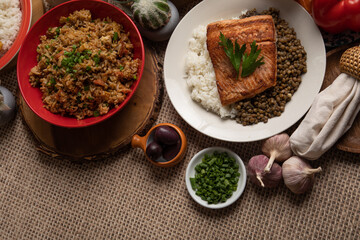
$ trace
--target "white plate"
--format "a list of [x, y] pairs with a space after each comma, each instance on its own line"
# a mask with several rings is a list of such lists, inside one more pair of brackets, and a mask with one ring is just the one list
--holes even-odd
[[[213, 209], [218, 209], [226, 207], [230, 205], [236, 201], [242, 194], [245, 188], [246, 184], [246, 177], [247, 179], [246, 169], [244, 164], [240, 157], [235, 153], [227, 148], [217, 147], [211, 147], [203, 150], [199, 152], [193, 157], [189, 163], [186, 171], [186, 175], [185, 179], [187, 188], [191, 196], [196, 202], [205, 207]], [[234, 158], [239, 166], [239, 171], [240, 175], [237, 190], [233, 194], [227, 201], [223, 203], [213, 204], [208, 204], [207, 201], [202, 200], [201, 197], [197, 196], [192, 188], [190, 181], [190, 177], [191, 178], [195, 177], [195, 166], [200, 163], [205, 154], [213, 154], [215, 151], [220, 152], [227, 152], [229, 156]]]
[[[202, 133], [217, 139], [234, 142], [246, 142], [260, 140], [269, 137], [285, 130], [294, 124], [305, 114], [321, 87], [325, 72], [326, 62], [326, 54], [323, 39], [319, 30], [310, 15], [298, 4], [294, 1], [286, 0], [228, 0], [224, 1], [214, 0], [204, 0], [192, 9], [181, 21], [173, 33], [169, 41], [166, 51], [164, 63], [164, 74], [166, 89], [173, 105], [182, 118], [190, 125]], [[200, 25], [206, 25], [211, 22], [221, 19], [229, 19], [240, 15], [243, 10], [256, 8], [259, 12], [270, 7], [274, 7], [280, 10], [280, 16], [288, 21], [292, 28], [293, 26], [307, 53], [307, 73], [302, 76], [302, 82], [290, 102], [286, 104], [285, 110], [280, 117], [276, 117], [269, 119], [268, 123], [261, 123], [249, 126], [244, 126], [231, 119], [222, 119], [217, 115], [211, 112], [208, 112], [197, 103], [191, 99], [190, 92], [186, 82], [185, 74], [185, 57], [188, 50], [188, 42], [192, 35], [193, 29]]]

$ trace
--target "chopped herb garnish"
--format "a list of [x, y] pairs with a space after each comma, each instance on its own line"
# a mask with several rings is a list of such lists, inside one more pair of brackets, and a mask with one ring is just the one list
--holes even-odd
[[60, 33], [60, 27], [57, 27], [55, 31], [58, 36]]
[[203, 157], [202, 162], [195, 166], [195, 177], [190, 179], [191, 185], [196, 194], [196, 195], [200, 196], [202, 200], [206, 201], [210, 204], [216, 204], [222, 202], [226, 202], [226, 200], [232, 196], [233, 192], [237, 189], [240, 173], [238, 172], [239, 166], [234, 158], [230, 156], [225, 152], [221, 153], [215, 152], [210, 155], [207, 154]]
[[48, 49], [51, 47], [49, 45], [45, 45], [45, 48]]
[[89, 91], [90, 90], [90, 86], [89, 85], [85, 85], [84, 87], [84, 91]]
[[95, 110], [94, 113], [94, 117], [98, 117], [100, 115], [99, 111]]
[[119, 68], [121, 72], [124, 68], [121, 64], [119, 67]]
[[118, 33], [116, 32], [114, 32], [113, 38], [113, 42], [116, 42], [118, 39]]
[[53, 87], [56, 83], [56, 82], [54, 78], [52, 78], [50, 79], [50, 83]]
[[82, 95], [81, 92], [78, 92], [77, 95], [79, 97], [83, 96]]
[[87, 66], [86, 69], [86, 71], [91, 71], [91, 67], [89, 66]]
[[68, 17], [65, 19], [68, 21], [70, 21], [70, 18]]
[[135, 81], [137, 79], [137, 75], [134, 75], [133, 78]]
[[100, 61], [100, 59], [98, 55], [96, 55], [98, 54], [94, 55], [93, 59], [96, 64], [98, 65]]

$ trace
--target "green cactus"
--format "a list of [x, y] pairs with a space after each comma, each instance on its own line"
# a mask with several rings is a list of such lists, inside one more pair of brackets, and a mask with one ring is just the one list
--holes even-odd
[[127, 2], [131, 2], [131, 10], [133, 14], [134, 19], [143, 27], [150, 30], [156, 30], [166, 25], [171, 17], [171, 11], [169, 6], [166, 0], [135, 0], [133, 1], [125, 1]]

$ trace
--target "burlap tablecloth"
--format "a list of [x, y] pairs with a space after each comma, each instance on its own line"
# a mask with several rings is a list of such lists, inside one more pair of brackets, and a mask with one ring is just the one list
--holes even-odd
[[[282, 184], [276, 189], [262, 189], [248, 182], [245, 191], [238, 201], [229, 207], [219, 210], [212, 210], [201, 207], [188, 194], [185, 184], [185, 170], [192, 156], [201, 149], [212, 146], [223, 146], [232, 149], [242, 157], [246, 164], [252, 155], [260, 154], [261, 142], [245, 143], [230, 143], [214, 140], [199, 133], [182, 120], [173, 107], [165, 92], [161, 111], [156, 123], [171, 122], [182, 128], [188, 139], [189, 144], [187, 154], [183, 162], [174, 168], [166, 169], [155, 167], [145, 160], [143, 153], [138, 149], [127, 149], [103, 161], [76, 164], [65, 160], [52, 159], [35, 150], [34, 138], [17, 114], [16, 119], [0, 129], [0, 239], [360, 239], [360, 162], [359, 155], [340, 151], [333, 148], [317, 161], [312, 163], [313, 167], [322, 166], [323, 172], [316, 176], [316, 183], [312, 191], [304, 195], [294, 195]], [[0, 76], [0, 83], [16, 94], [16, 69]], [[167, 42], [154, 44], [163, 58]], [[199, 1], [195, 1], [180, 10], [181, 17]]]

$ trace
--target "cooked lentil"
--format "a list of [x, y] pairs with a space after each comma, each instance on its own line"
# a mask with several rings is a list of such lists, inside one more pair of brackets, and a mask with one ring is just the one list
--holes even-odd
[[40, 43], [37, 48], [38, 58], [38, 63], [29, 73], [31, 86], [40, 88], [44, 107], [51, 112], [67, 116], [72, 116], [78, 119], [106, 114], [111, 108], [116, 107], [125, 100], [126, 96], [131, 92], [131, 86], [137, 77], [140, 60], [133, 58], [133, 46], [129, 38], [129, 33], [124, 30], [122, 25], [115, 22], [109, 18], [103, 19], [92, 19], [89, 9], [74, 12], [67, 17], [61, 17], [59, 23], [63, 26], [49, 28], [45, 35], [40, 37]]
[[307, 55], [299, 39], [297, 39], [296, 34], [293, 28], [289, 26], [287, 22], [279, 16], [279, 10], [272, 8], [259, 13], [255, 10], [257, 9], [249, 10], [239, 18], [249, 17], [256, 15], [272, 15], [275, 24], [277, 37], [277, 85], [261, 93], [250, 99], [243, 100], [236, 103], [235, 107], [238, 111], [236, 118], [237, 122], [245, 126], [262, 122], [266, 123], [269, 118], [280, 116], [284, 110], [286, 103], [290, 101], [292, 96], [298, 88], [301, 82], [301, 74], [306, 73], [307, 69], [306, 61]]

